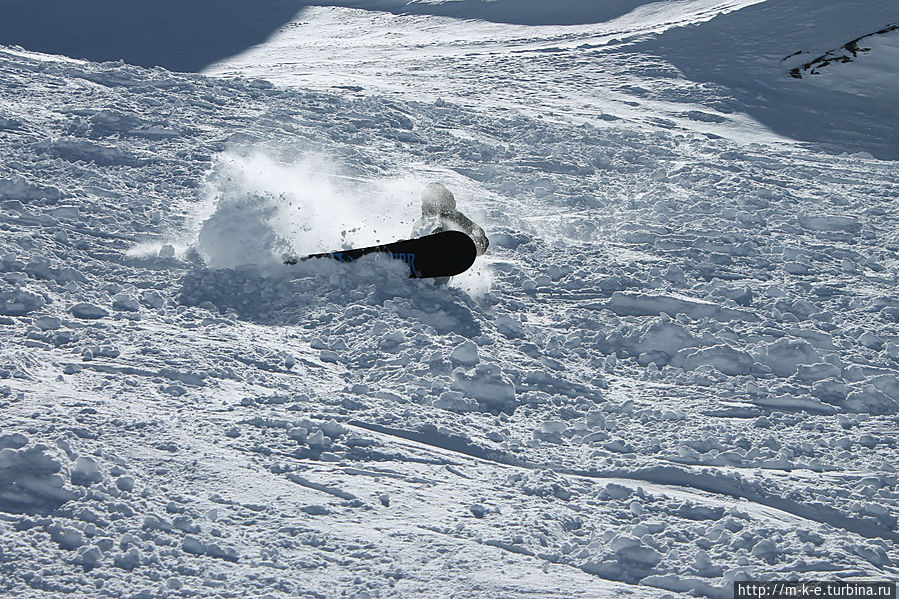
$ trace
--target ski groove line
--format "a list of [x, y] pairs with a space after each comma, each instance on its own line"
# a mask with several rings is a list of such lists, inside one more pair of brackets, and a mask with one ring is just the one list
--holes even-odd
[[899, 542], [899, 533], [887, 529], [882, 525], [869, 520], [847, 516], [832, 507], [821, 504], [806, 504], [783, 497], [774, 497], [753, 489], [740, 488], [739, 481], [718, 474], [698, 473], [669, 466], [658, 466], [629, 471], [582, 471], [566, 469], [557, 471], [580, 476], [602, 478], [618, 478], [644, 481], [657, 484], [683, 486], [711, 493], [747, 500], [754, 503], [783, 511], [798, 517], [858, 534], [867, 538], [878, 538]]
[[344, 500], [354, 500], [358, 498], [353, 494], [336, 487], [329, 486], [323, 483], [314, 482], [294, 473], [287, 473], [287, 479], [294, 483], [304, 487], [326, 493]]
[[444, 438], [428, 439], [425, 432], [404, 430], [352, 420], [348, 424], [370, 431], [400, 438], [494, 464], [524, 468], [532, 470], [547, 469], [559, 473], [590, 479], [624, 479], [677, 487], [685, 487], [717, 495], [746, 500], [756, 504], [781, 511], [803, 519], [855, 533], [867, 538], [877, 538], [899, 542], [899, 533], [873, 521], [848, 516], [836, 509], [822, 504], [806, 504], [783, 497], [775, 497], [741, 485], [741, 481], [715, 473], [695, 473], [687, 469], [668, 466], [641, 468], [634, 470], [584, 470], [518, 459], [508, 455], [474, 446], [463, 438], [449, 440]]
[[490, 539], [470, 538], [456, 535], [432, 526], [422, 525], [416, 525], [419, 529], [450, 538], [463, 543], [472, 542], [479, 545], [498, 549], [505, 552], [567, 568], [573, 568], [591, 576], [610, 583], [619, 584], [629, 588], [641, 589], [646, 590], [650, 588], [665, 591], [666, 589], [649, 585], [645, 585], [607, 577], [595, 571], [585, 564], [579, 565], [566, 560], [554, 555], [545, 553], [536, 553], [525, 547], [496, 539]]

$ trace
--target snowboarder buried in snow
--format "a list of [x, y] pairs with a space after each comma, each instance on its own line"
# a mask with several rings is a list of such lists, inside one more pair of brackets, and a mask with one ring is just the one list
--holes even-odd
[[478, 256], [483, 255], [489, 246], [489, 241], [483, 229], [463, 214], [457, 210], [454, 196], [442, 183], [430, 183], [425, 188], [421, 196], [422, 208], [422, 214], [419, 220], [414, 224], [415, 236], [419, 236], [446, 230], [457, 230], [468, 234], [474, 241]]

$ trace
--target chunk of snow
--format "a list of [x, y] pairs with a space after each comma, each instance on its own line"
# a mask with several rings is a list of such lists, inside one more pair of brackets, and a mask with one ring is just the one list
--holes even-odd
[[841, 376], [841, 371], [836, 365], [826, 363], [818, 363], [807, 365], [799, 365], [797, 370], [796, 377], [801, 380], [808, 382], [814, 382], [829, 378], [837, 378]]
[[41, 296], [22, 289], [16, 289], [11, 291], [0, 291], [0, 315], [17, 316], [24, 315], [43, 307], [45, 300]]
[[681, 324], [666, 318], [655, 320], [645, 328], [636, 343], [630, 347], [635, 353], [660, 352], [669, 359], [674, 356], [677, 351], [689, 347], [695, 347], [700, 341]]
[[163, 308], [165, 304], [165, 300], [161, 294], [156, 291], [151, 290], [149, 291], [144, 291], [141, 295], [140, 302], [146, 306], [157, 310]]
[[793, 338], [784, 337], [769, 344], [762, 344], [757, 350], [758, 361], [767, 366], [778, 376], [787, 377], [797, 372], [799, 366], [820, 363], [822, 358], [818, 353], [808, 342]]
[[861, 225], [857, 218], [849, 216], [815, 215], [798, 215], [798, 223], [804, 228], [815, 231], [832, 232], [846, 232], [854, 234], [858, 233], [861, 228]]
[[475, 399], [465, 397], [461, 391], [445, 391], [432, 403], [435, 407], [452, 411], [462, 412], [471, 411], [477, 411], [479, 407], [479, 402]]
[[450, 359], [454, 364], [466, 366], [473, 366], [479, 363], [480, 360], [477, 346], [472, 340], [467, 340], [452, 350], [450, 355]]
[[71, 471], [71, 478], [73, 483], [84, 486], [88, 486], [103, 480], [103, 474], [97, 462], [92, 457], [81, 456], [76, 459]]
[[883, 346], [884, 341], [876, 335], [870, 332], [871, 331], [867, 331], [858, 337], [858, 342], [865, 347], [879, 351]]
[[844, 409], [848, 411], [860, 413], [883, 414], [894, 414], [899, 413], [899, 400], [893, 398], [877, 388], [872, 384], [864, 384], [861, 388], [849, 393], [843, 404]]
[[83, 302], [76, 304], [70, 308], [70, 311], [75, 317], [83, 319], [100, 319], [109, 315], [108, 311], [100, 307], [90, 303]]
[[460, 367], [453, 372], [453, 381], [450, 389], [460, 392], [467, 397], [478, 400], [480, 409], [485, 411], [494, 410], [509, 412], [515, 409], [516, 403], [515, 387], [502, 373], [498, 365], [481, 363], [477, 366], [474, 372], [470, 374]]
[[496, 319], [496, 326], [498, 331], [505, 336], [511, 338], [522, 338], [526, 337], [521, 321], [514, 318], [506, 314], [501, 314]]
[[33, 321], [35, 325], [39, 328], [44, 331], [52, 330], [56, 330], [60, 328], [61, 324], [61, 320], [59, 318], [50, 316], [42, 316], [37, 318]]
[[48, 512], [78, 496], [74, 493], [64, 488], [65, 481], [58, 473], [63, 465], [50, 453], [48, 447], [40, 444], [18, 450], [9, 448], [0, 450], [0, 511], [16, 513], [39, 514]]
[[121, 293], [114, 296], [113, 299], [112, 305], [115, 310], [123, 311], [138, 312], [140, 308], [139, 302], [127, 294]]
[[677, 366], [689, 371], [698, 369], [703, 366], [710, 365], [722, 373], [729, 376], [746, 375], [751, 372], [754, 364], [753, 358], [747, 353], [724, 344], [696, 350], [682, 350], [672, 362], [672, 365]]

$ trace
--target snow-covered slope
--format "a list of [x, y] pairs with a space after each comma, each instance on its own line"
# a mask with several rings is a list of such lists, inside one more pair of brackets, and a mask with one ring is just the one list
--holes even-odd
[[[747, 112], [778, 133], [798, 140], [818, 142], [834, 151], [866, 151], [881, 158], [899, 159], [899, 102], [899, 62], [897, 58], [899, 6], [890, 0], [824, 3], [807, 0], [791, 0], [787, 2], [762, 2], [713, 19], [694, 31], [689, 28], [669, 30], [657, 38], [636, 46], [636, 51], [655, 54], [672, 63], [689, 79], [723, 85], [738, 101], [739, 110]], [[813, 68], [829, 55], [832, 63]]]
[[[584, 2], [580, 0], [561, 0], [549, 4], [541, 0], [312, 0], [309, 5], [355, 8], [401, 15], [422, 15], [448, 17], [456, 19], [479, 20], [498, 23], [535, 26], [552, 25], [579, 25], [603, 23], [613, 20], [653, 4], [653, 10], [666, 10], [662, 3], [651, 0], [606, 0], [602, 2]], [[693, 10], [697, 7], [712, 8], [717, 11], [725, 11], [734, 6], [750, 4], [762, 0], [727, 0], [723, 2], [711, 2], [707, 0], [684, 0], [674, 10], [681, 12]]]
[[[550, 26], [529, 17], [518, 0], [425, 2], [367, 2], [348, 0], [305, 9], [264, 43], [209, 67], [206, 72], [219, 75], [263, 76], [281, 85], [321, 89], [339, 86], [362, 92], [420, 99], [446, 99], [483, 110], [489, 107], [520, 110], [555, 120], [601, 122], [615, 119], [656, 128], [697, 131], [736, 140], [817, 142], [837, 153], [866, 151], [880, 158], [899, 159], [898, 73], [895, 49], [899, 32], [889, 27], [899, 22], [899, 10], [893, 0], [836, 2], [732, 0], [682, 0], [677, 2], [539, 3], [557, 14], [556, 22], [579, 23], [568, 27]], [[798, 80], [790, 71], [860, 38], [863, 44], [848, 63], [839, 63]], [[424, 15], [468, 15], [493, 21], [465, 21]], [[364, 10], [372, 5], [402, 14]]]
[[[415, 100], [448, 100], [476, 110], [513, 110], [554, 120], [599, 123], [623, 120], [635, 127], [676, 127], [742, 139], [750, 129], [754, 139], [779, 139], [736, 111], [725, 91], [677, 78], [676, 70], [651, 55], [627, 52], [635, 40], [676, 27], [697, 24], [750, 4], [753, 0], [714, 1], [692, 0], [684, 2], [635, 2], [633, 11], [599, 16], [616, 3], [578, 3], [586, 11], [597, 11], [596, 18], [577, 26], [517, 25], [517, 2], [486, 3], [505, 18], [494, 22], [465, 20], [427, 15], [427, 11], [461, 15], [463, 6], [481, 6], [484, 2], [403, 3], [408, 12], [400, 14], [334, 6], [309, 7], [300, 12], [295, 20], [279, 29], [269, 40], [239, 55], [209, 66], [204, 72], [219, 76], [263, 76], [279, 85], [324, 90], [340, 88], [365, 95], [376, 94]], [[368, 6], [350, 0], [348, 6]]]
[[[672, 78], [687, 94], [693, 116], [667, 122], [670, 104], [652, 99], [616, 116], [592, 104], [577, 118], [549, 114], [551, 96], [528, 108], [512, 90], [507, 103], [466, 100], [460, 83], [446, 100], [432, 102], [412, 73], [398, 92], [381, 95], [331, 89], [324, 78], [309, 89], [275, 86], [263, 79], [219, 79], [111, 63], [97, 64], [1, 48], [0, 58], [0, 593], [13, 596], [257, 597], [501, 596], [505, 597], [732, 596], [730, 581], [751, 578], [895, 579], [899, 532], [896, 427], [899, 422], [899, 237], [895, 162], [782, 143], [734, 111], [720, 124], [736, 142], [709, 133], [701, 88], [738, 107], [733, 94]], [[409, 279], [390, 261], [280, 263], [282, 255], [405, 236], [417, 215], [417, 191], [437, 179], [454, 189], [461, 209], [488, 230], [492, 248], [471, 272], [444, 287]], [[567, 61], [563, 27], [549, 43], [533, 44], [518, 79], [524, 89], [557, 88], [562, 109], [578, 105], [579, 83], [558, 87]], [[633, 72], [615, 75], [648, 91], [661, 82], [651, 56], [631, 49]], [[410, 19], [449, 32], [444, 18], [366, 13], [370, 19]], [[540, 48], [560, 47], [559, 71], [552, 70]], [[495, 22], [464, 29], [474, 36], [504, 25]], [[468, 62], [491, 68], [487, 52]]]

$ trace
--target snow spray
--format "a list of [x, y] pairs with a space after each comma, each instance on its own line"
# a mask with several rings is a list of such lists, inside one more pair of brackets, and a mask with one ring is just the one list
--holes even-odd
[[409, 237], [413, 221], [417, 215], [419, 184], [410, 178], [397, 178], [374, 182], [340, 175], [337, 163], [319, 154], [307, 153], [291, 161], [280, 160], [261, 150], [232, 151], [217, 156], [204, 188], [205, 212], [199, 216], [197, 248], [207, 265], [216, 268], [231, 268], [247, 264], [263, 266], [281, 264], [286, 255], [301, 255], [375, 244]]

